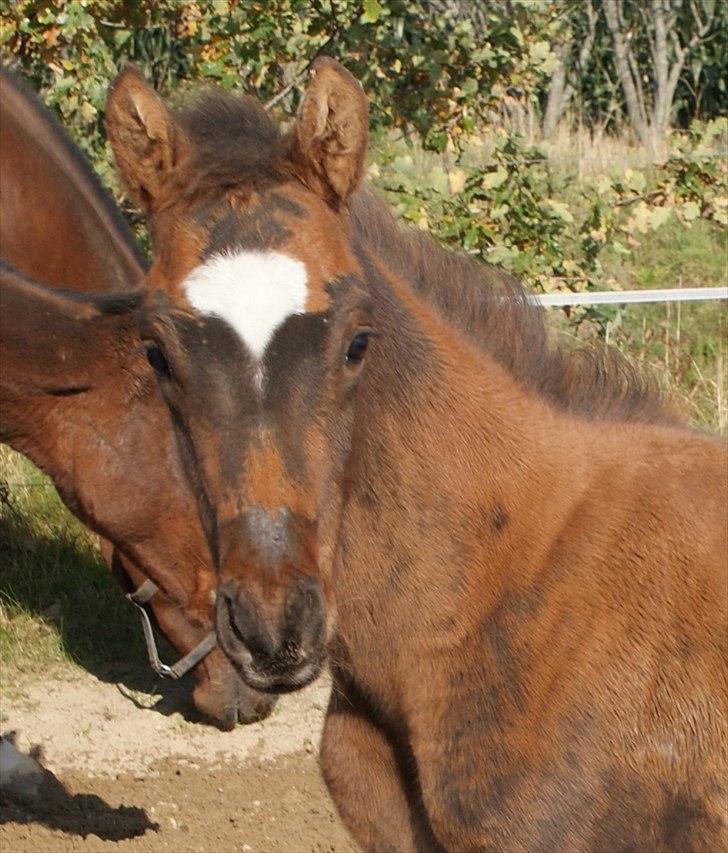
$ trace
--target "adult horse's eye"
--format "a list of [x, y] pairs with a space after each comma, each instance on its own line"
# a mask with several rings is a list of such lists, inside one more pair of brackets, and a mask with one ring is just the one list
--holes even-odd
[[160, 378], [168, 379], [171, 375], [169, 365], [166, 358], [160, 349], [155, 344], [148, 344], [146, 350], [147, 360], [157, 376]]
[[345, 361], [348, 366], [355, 366], [361, 363], [363, 359], [368, 346], [370, 334], [369, 332], [360, 332], [355, 335], [350, 344], [346, 354]]

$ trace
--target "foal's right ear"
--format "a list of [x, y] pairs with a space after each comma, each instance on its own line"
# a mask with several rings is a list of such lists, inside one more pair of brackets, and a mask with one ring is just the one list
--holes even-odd
[[106, 127], [111, 146], [124, 183], [134, 200], [148, 210], [152, 210], [162, 195], [165, 184], [175, 167], [184, 156], [188, 146], [184, 134], [157, 93], [148, 85], [140, 71], [135, 66], [127, 66], [115, 80], [107, 96], [106, 115]]

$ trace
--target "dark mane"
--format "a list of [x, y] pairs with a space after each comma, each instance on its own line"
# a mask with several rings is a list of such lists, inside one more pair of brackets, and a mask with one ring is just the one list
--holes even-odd
[[198, 194], [224, 187], [229, 187], [251, 182], [257, 185], [278, 179], [286, 173], [287, 141], [259, 102], [248, 96], [236, 97], [217, 90], [210, 90], [201, 94], [195, 102], [178, 117], [192, 144], [194, 154], [185, 172], [186, 193]]
[[369, 191], [356, 193], [350, 210], [354, 229], [367, 247], [380, 257], [400, 276], [411, 283], [456, 328], [505, 367], [524, 385], [536, 391], [559, 408], [590, 419], [655, 423], [683, 423], [681, 419], [672, 411], [655, 378], [639, 371], [614, 348], [594, 345], [571, 350], [555, 343], [545, 324], [545, 310], [529, 301], [528, 292], [515, 278], [496, 268], [443, 248], [426, 234], [399, 226], [385, 204]]
[[[105, 230], [133, 259], [140, 269], [147, 269], [147, 263], [129, 226], [122, 216], [114, 200], [104, 187], [83, 153], [71, 139], [50, 111], [41, 102], [36, 92], [23, 80], [6, 66], [0, 66], [0, 78], [15, 92], [25, 111], [24, 118], [28, 124], [35, 123], [36, 127], [32, 128], [33, 134], [48, 155], [74, 183], [103, 221]], [[126, 282], [119, 280], [119, 284], [123, 286]]]

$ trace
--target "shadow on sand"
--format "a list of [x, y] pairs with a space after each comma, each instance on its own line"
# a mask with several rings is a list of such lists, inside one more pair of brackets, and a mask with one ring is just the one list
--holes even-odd
[[118, 841], [139, 836], [150, 830], [157, 830], [160, 825], [151, 821], [144, 809], [134, 806], [121, 805], [114, 808], [95, 794], [72, 794], [47, 768], [36, 796], [15, 796], [5, 793], [0, 795], [0, 823], [30, 824], [39, 823], [51, 828], [83, 837], [93, 834], [103, 840]]
[[[39, 511], [25, 502], [17, 501], [6, 490], [0, 497], [0, 602], [12, 618], [18, 614], [27, 614], [39, 623], [42, 634], [57, 632], [64, 655], [102, 681], [115, 684], [133, 704], [167, 715], [179, 712], [187, 721], [213, 724], [196, 710], [191, 697], [194, 680], [189, 674], [178, 681], [162, 679], [149, 667], [138, 610], [124, 598], [123, 591], [102, 559], [91, 534], [64, 509], [52, 491], [47, 503], [39, 504]], [[179, 656], [156, 630], [161, 659], [172, 664]], [[49, 518], [46, 522], [41, 513], [47, 510]], [[39, 487], [53, 489], [40, 482]]]

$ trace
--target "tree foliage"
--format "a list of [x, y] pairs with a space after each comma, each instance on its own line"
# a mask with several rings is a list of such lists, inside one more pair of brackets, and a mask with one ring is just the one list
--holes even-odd
[[639, 246], [641, 236], [676, 218], [688, 229], [697, 218], [710, 219], [722, 228], [728, 225], [728, 200], [726, 196], [726, 162], [715, 153], [725, 144], [728, 122], [724, 118], [705, 126], [695, 125], [687, 136], [675, 136], [668, 160], [646, 172], [628, 169], [616, 178], [601, 174], [573, 188], [569, 173], [556, 174], [541, 149], [526, 147], [516, 134], [501, 129], [488, 164], [473, 166], [460, 165], [448, 173], [442, 167], [416, 168], [411, 155], [381, 156], [374, 170], [377, 183], [386, 190], [404, 219], [433, 232], [442, 241], [505, 267], [537, 290], [580, 290], [620, 286], [606, 277], [599, 258], [606, 245], [626, 255]]

